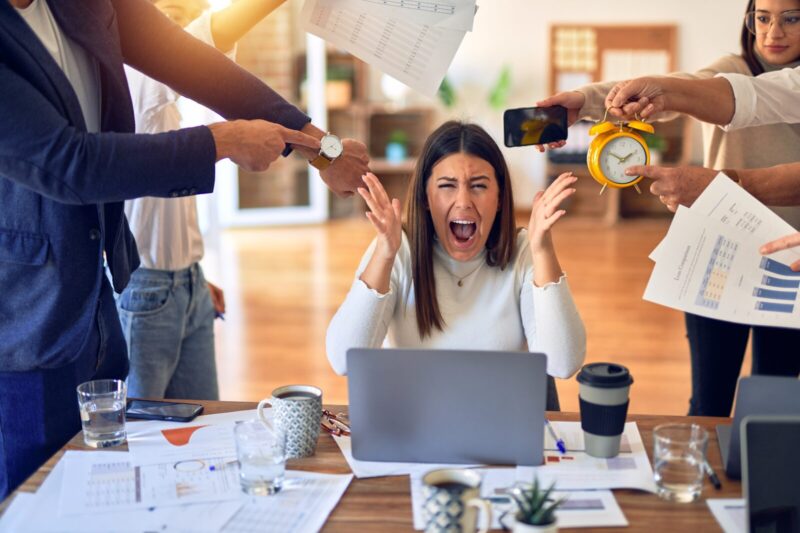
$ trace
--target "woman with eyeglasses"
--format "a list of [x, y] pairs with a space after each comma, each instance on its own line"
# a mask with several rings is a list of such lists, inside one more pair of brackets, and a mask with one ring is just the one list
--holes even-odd
[[[752, 374], [799, 375], [800, 357], [796, 348], [800, 342], [800, 330], [742, 325], [703, 317], [686, 313], [685, 318], [692, 363], [692, 392], [689, 414], [700, 416], [729, 416], [748, 340], [752, 331]], [[681, 168], [637, 167], [629, 170], [653, 178], [650, 189], [673, 212], [679, 202], [689, 206], [720, 170], [761, 168], [797, 162], [800, 158], [800, 124], [777, 124], [725, 131], [711, 124], [703, 124], [704, 168], [694, 167]], [[749, 0], [741, 32], [741, 54], [722, 57], [709, 66], [693, 74], [679, 73], [663, 78], [710, 79], [719, 74], [738, 74], [750, 76], [800, 66], [800, 0]], [[563, 105], [569, 109], [571, 121], [580, 118], [600, 119], [605, 112], [606, 98], [615, 82], [589, 85], [574, 91], [559, 94], [542, 101], [537, 105]], [[749, 191], [767, 203], [779, 200], [784, 207], [772, 206], [773, 210], [795, 228], [800, 227], [800, 207], [787, 207], [786, 180], [765, 180]], [[676, 113], [656, 114], [656, 120], [669, 120], [676, 117]], [[736, 178], [736, 172], [727, 171], [729, 177]]]
[[[573, 301], [566, 278], [558, 262], [550, 230], [565, 213], [560, 204], [574, 193], [575, 176], [563, 173], [547, 189], [536, 194], [527, 230], [516, 228], [510, 175], [501, 151], [489, 135], [478, 125], [449, 121], [432, 133], [425, 143], [409, 185], [405, 226], [402, 222], [400, 202], [389, 197], [375, 175], [369, 174], [364, 178], [367, 187], [358, 190], [371, 211], [366, 214], [378, 234], [362, 258], [350, 291], [329, 325], [327, 336], [327, 356], [337, 374], [346, 374], [346, 351], [353, 347], [381, 347], [545, 352], [549, 376], [568, 378], [582, 365], [585, 355], [585, 329]], [[548, 378], [548, 409], [559, 409], [553, 377]]]

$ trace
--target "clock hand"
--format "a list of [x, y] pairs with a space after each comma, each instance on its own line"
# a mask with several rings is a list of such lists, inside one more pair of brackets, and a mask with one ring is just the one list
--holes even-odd
[[609, 152], [609, 156], [610, 155], [616, 158], [621, 162], [625, 161], [624, 160], [624, 159], [617, 155], [612, 152]]
[[621, 161], [619, 162], [625, 162], [632, 154], [633, 156], [635, 152], [632, 152], [628, 154], [619, 160]]

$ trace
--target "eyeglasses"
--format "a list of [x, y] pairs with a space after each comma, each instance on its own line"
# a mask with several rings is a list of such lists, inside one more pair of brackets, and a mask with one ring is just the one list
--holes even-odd
[[335, 414], [327, 410], [322, 410], [321, 428], [328, 433], [335, 436], [347, 436], [351, 435], [348, 416], [344, 413], [337, 413]]
[[778, 24], [783, 32], [788, 35], [796, 35], [800, 34], [800, 10], [786, 11], [776, 16], [762, 12], [750, 12], [745, 15], [745, 24], [748, 30], [755, 35], [768, 34], [774, 22]]

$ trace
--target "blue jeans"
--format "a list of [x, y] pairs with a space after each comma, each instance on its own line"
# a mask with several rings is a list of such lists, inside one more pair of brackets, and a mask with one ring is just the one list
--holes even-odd
[[140, 268], [133, 273], [129, 285], [116, 299], [123, 332], [127, 342], [130, 364], [128, 380], [128, 395], [132, 397], [196, 399], [215, 400], [219, 398], [216, 369], [213, 325], [215, 312], [208, 287], [199, 264], [195, 264], [188, 268], [177, 272]]

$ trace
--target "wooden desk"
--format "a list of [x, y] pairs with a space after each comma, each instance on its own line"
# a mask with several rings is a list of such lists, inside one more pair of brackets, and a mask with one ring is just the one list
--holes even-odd
[[[710, 439], [707, 458], [722, 480], [722, 490], [716, 491], [706, 479], [701, 500], [690, 504], [680, 504], [663, 501], [651, 494], [632, 490], [615, 490], [614, 494], [631, 526], [623, 531], [691, 531], [704, 532], [721, 530], [706, 505], [705, 498], [728, 498], [741, 497], [741, 486], [739, 482], [728, 480], [724, 474], [715, 429], [716, 424], [729, 422], [729, 419], [691, 417], [674, 417], [639, 415], [629, 415], [628, 420], [637, 422], [648, 453], [652, 460], [652, 429], [659, 424], [669, 422], [694, 422], [708, 430]], [[328, 532], [378, 531], [382, 533], [413, 530], [410, 490], [408, 476], [354, 479], [330, 517], [323, 531]], [[350, 469], [332, 438], [323, 432], [320, 437], [316, 455], [310, 458], [289, 461], [287, 468], [330, 473], [350, 473]], [[66, 449], [87, 450], [80, 432], [17, 490], [33, 493], [42, 483]], [[204, 414], [211, 414], [256, 408], [256, 404], [247, 402], [201, 402], [206, 406]], [[574, 413], [549, 413], [550, 420], [577, 421], [580, 417]], [[8, 505], [10, 498], [0, 504], [0, 513]], [[341, 406], [328, 406], [332, 411], [343, 411]], [[593, 531], [588, 528], [574, 531]], [[596, 531], [609, 531], [608, 527]]]

